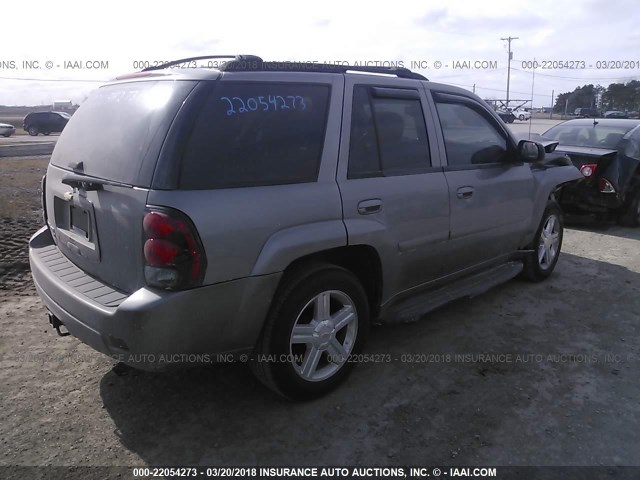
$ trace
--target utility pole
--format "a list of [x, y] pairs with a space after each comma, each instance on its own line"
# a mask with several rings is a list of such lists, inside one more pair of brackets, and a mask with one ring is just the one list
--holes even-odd
[[475, 82], [473, 85], [473, 92], [475, 95]]
[[502, 41], [508, 41], [508, 65], [507, 84], [506, 107], [508, 108], [509, 97], [510, 75], [510, 63], [512, 59], [511, 42], [512, 40], [519, 39], [519, 37], [510, 37], [510, 36], [506, 38], [501, 38]]
[[553, 118], [554, 102], [554, 88], [552, 91], [551, 102], [550, 120], [551, 119]]

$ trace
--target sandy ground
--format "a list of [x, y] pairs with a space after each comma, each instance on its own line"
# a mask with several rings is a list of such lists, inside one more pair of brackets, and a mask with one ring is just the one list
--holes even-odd
[[[44, 310], [29, 281], [25, 241], [39, 227], [39, 181], [47, 162], [45, 158], [0, 159], [0, 330], [0, 466], [39, 465], [159, 465], [182, 464], [223, 465], [285, 464], [350, 465], [640, 465], [640, 382], [640, 231], [612, 226], [583, 225], [566, 230], [563, 252], [553, 277], [540, 285], [514, 280], [478, 298], [457, 302], [433, 312], [417, 324], [375, 327], [366, 352], [388, 354], [392, 361], [359, 365], [345, 385], [327, 397], [308, 403], [291, 403], [278, 398], [260, 386], [243, 365], [225, 365], [167, 373], [130, 372], [120, 377], [112, 370], [113, 362], [71, 337], [59, 338], [47, 323]], [[12, 467], [2, 469], [3, 478], [21, 477], [20, 471]]]

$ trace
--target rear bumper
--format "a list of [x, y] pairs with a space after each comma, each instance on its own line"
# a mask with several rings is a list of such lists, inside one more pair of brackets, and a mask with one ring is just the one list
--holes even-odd
[[563, 187], [560, 202], [563, 208], [569, 212], [580, 212], [605, 213], [619, 209], [624, 205], [620, 195], [616, 193], [601, 193], [594, 187], [583, 182], [570, 184]]
[[[122, 298], [107, 303], [98, 298], [91, 298], [91, 292], [80, 292], [84, 288], [75, 286], [60, 273], [73, 267], [60, 270], [62, 259], [54, 266], [49, 265], [43, 257], [43, 250], [53, 254], [57, 251], [48, 228], [44, 227], [34, 234], [30, 241], [30, 260], [32, 275], [37, 291], [46, 307], [60, 320], [71, 334], [94, 349], [128, 364], [147, 369], [161, 369], [176, 363], [196, 361], [215, 361], [216, 354], [252, 349], [259, 335], [281, 274], [251, 277], [183, 291], [171, 292], [142, 288], [128, 295], [117, 292], [102, 298], [117, 298], [119, 293]], [[92, 292], [111, 288], [105, 285], [93, 288]]]

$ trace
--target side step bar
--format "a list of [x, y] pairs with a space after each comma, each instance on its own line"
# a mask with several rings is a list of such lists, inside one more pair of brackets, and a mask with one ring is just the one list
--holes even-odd
[[379, 320], [384, 323], [407, 323], [417, 321], [426, 313], [455, 300], [466, 297], [473, 298], [517, 276], [523, 270], [523, 263], [519, 261], [512, 261], [467, 277], [448, 285], [408, 298], [390, 306], [381, 316]]

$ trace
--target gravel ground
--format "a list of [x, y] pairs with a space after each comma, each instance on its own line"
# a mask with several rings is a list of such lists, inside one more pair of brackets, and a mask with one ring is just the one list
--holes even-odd
[[[50, 465], [61, 466], [202, 464], [207, 465], [306, 464], [329, 465], [640, 465], [640, 383], [640, 231], [613, 226], [577, 225], [566, 231], [562, 255], [553, 278], [537, 285], [515, 280], [474, 299], [454, 302], [414, 324], [376, 327], [365, 351], [389, 355], [391, 361], [359, 365], [347, 383], [329, 396], [309, 403], [290, 403], [273, 395], [256, 382], [244, 365], [234, 364], [162, 373], [127, 372], [118, 376], [111, 360], [70, 337], [59, 338], [46, 322], [44, 309], [29, 282], [25, 243], [40, 221], [32, 206], [37, 205], [39, 182], [19, 191], [6, 181], [8, 167], [18, 171], [18, 161], [10, 165], [0, 160], [0, 200], [13, 197], [16, 208], [0, 221], [0, 385], [0, 466]], [[38, 181], [47, 158], [37, 167], [25, 181]], [[1, 470], [5, 478], [23, 476], [15, 467]]]

